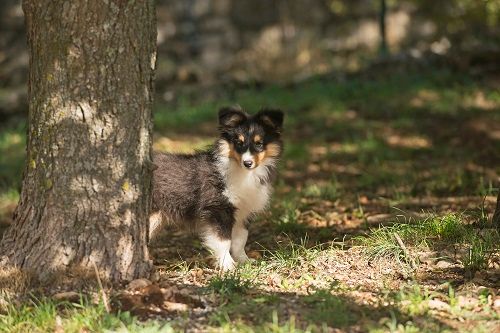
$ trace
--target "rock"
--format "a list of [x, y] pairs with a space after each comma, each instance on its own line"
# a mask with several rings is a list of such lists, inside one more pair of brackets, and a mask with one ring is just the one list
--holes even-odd
[[476, 285], [481, 286], [486, 286], [489, 284], [486, 280], [487, 276], [488, 275], [483, 272], [479, 271], [477, 271], [474, 275], [473, 279], [470, 281]]
[[479, 300], [477, 299], [460, 295], [457, 299], [457, 303], [460, 307], [471, 308], [475, 307], [477, 304], [478, 306]]
[[495, 309], [499, 309], [500, 311], [500, 297], [498, 297], [494, 300], [493, 304], [493, 308]]
[[430, 309], [444, 311], [449, 310], [450, 308], [449, 304], [438, 299], [433, 299], [428, 301], [428, 305]]
[[147, 279], [141, 278], [142, 279], [137, 279], [132, 281], [127, 285], [127, 289], [130, 290], [136, 290], [147, 287], [148, 286], [152, 284], [152, 282], [151, 281]]
[[484, 280], [488, 278], [488, 274], [486, 272], [482, 271], [476, 271], [474, 275], [474, 279], [480, 279]]
[[376, 225], [381, 223], [386, 222], [394, 218], [394, 215], [390, 214], [377, 214], [366, 217], [367, 223], [371, 225], [374, 224]]
[[138, 290], [138, 291], [142, 296], [142, 300], [143, 304], [147, 305], [152, 304], [159, 306], [163, 303], [164, 299], [164, 296], [161, 290], [161, 288], [155, 285], [150, 285], [145, 287]]
[[388, 275], [393, 273], [393, 269], [392, 269], [388, 267], [387, 268], [383, 268], [381, 272], [382, 274], [387, 275]]
[[80, 300], [81, 294], [78, 293], [73, 291], [67, 291], [65, 292], [60, 292], [53, 295], [52, 298], [53, 299], [56, 301], [61, 301], [73, 302], [79, 302]]
[[260, 251], [252, 250], [248, 252], [248, 256], [249, 258], [257, 260], [257, 259], [261, 259], [262, 257], [262, 255]]
[[440, 269], [447, 269], [454, 266], [453, 265], [453, 264], [449, 262], [444, 260], [441, 260], [436, 263], [436, 267]]
[[432, 263], [436, 261], [439, 256], [440, 255], [436, 252], [434, 251], [430, 251], [428, 252], [424, 252], [419, 254], [419, 261], [423, 263]]
[[175, 302], [164, 301], [163, 305], [166, 311], [182, 312], [187, 311], [189, 308], [187, 304]]
[[150, 280], [155, 283], [159, 281], [161, 276], [160, 277], [160, 272], [157, 270], [153, 271], [150, 275]]

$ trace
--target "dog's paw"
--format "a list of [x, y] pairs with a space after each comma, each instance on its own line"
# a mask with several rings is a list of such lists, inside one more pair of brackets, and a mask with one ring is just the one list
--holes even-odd
[[246, 253], [244, 252], [238, 255], [234, 256], [235, 261], [238, 263], [242, 264], [249, 261], [252, 261], [252, 259], [248, 257]]
[[235, 269], [236, 265], [236, 263], [231, 256], [229, 254], [221, 258], [219, 258], [218, 262], [218, 266], [221, 271], [225, 272], [230, 271]]

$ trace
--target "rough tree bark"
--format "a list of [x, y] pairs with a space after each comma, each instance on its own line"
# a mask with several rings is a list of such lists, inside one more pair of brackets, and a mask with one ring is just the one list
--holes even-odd
[[14, 215], [14, 222], [0, 243], [0, 252], [5, 262], [33, 272], [43, 279], [55, 271], [62, 271], [77, 267], [92, 269], [94, 263], [111, 281], [122, 281], [148, 275], [151, 267], [147, 246], [147, 216], [149, 212], [151, 172], [151, 111], [154, 67], [156, 54], [156, 31], [154, 0], [84, 0], [77, 1], [55, 0], [23, 0], [23, 8], [26, 18], [30, 56], [29, 93], [29, 118], [27, 152], [27, 164], [25, 168], [20, 201]]

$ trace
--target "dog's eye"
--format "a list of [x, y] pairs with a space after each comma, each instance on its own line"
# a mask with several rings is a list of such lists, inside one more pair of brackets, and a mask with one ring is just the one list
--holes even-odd
[[260, 150], [263, 149], [263, 142], [259, 142], [261, 141], [255, 143], [255, 148]]
[[236, 144], [238, 147], [242, 147], [244, 144], [244, 142], [239, 140], [237, 142], [236, 140]]

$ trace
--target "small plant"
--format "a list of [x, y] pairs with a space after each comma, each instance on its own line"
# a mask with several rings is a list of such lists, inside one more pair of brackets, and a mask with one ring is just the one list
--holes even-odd
[[475, 224], [480, 228], [484, 228], [491, 227], [490, 219], [489, 216], [488, 211], [486, 207], [486, 196], [483, 196], [483, 199], [480, 205], [474, 209], [469, 213], [472, 218], [476, 221]]
[[396, 295], [396, 299], [398, 303], [404, 308], [406, 312], [412, 316], [426, 314], [429, 308], [427, 303], [434, 297], [427, 289], [415, 284], [414, 284], [406, 288], [402, 288]]
[[425, 221], [424, 226], [430, 234], [430, 236], [435, 236], [442, 240], [456, 242], [462, 240], [466, 231], [465, 226], [463, 222], [463, 217], [459, 214], [455, 214], [451, 213], [445, 215], [441, 217], [435, 216]]
[[309, 295], [304, 298], [304, 302], [312, 309], [306, 313], [306, 317], [312, 322], [320, 324], [325, 324], [331, 327], [340, 327], [345, 326], [352, 322], [356, 319], [348, 307], [346, 302], [340, 297], [332, 294], [332, 289], [316, 289], [314, 293]]
[[234, 271], [223, 274], [215, 276], [211, 279], [206, 287], [207, 290], [218, 294], [223, 297], [228, 298], [235, 294], [245, 294], [251, 288], [253, 284], [251, 280], [244, 278], [240, 275], [238, 271]]
[[285, 200], [277, 211], [278, 216], [276, 226], [277, 231], [287, 234], [303, 234], [306, 229], [306, 225], [299, 223], [300, 212], [297, 208], [297, 203], [293, 200]]
[[410, 321], [404, 323], [399, 323], [397, 318], [392, 311], [391, 314], [391, 318], [385, 318], [381, 323], [385, 326], [382, 328], [375, 328], [370, 330], [369, 333], [384, 333], [388, 332], [395, 333], [417, 333], [422, 332], [420, 328], [414, 325], [414, 323]]
[[339, 186], [338, 182], [334, 179], [326, 184], [321, 185], [315, 184], [308, 185], [303, 191], [305, 197], [313, 198], [317, 198], [325, 200], [333, 201], [339, 198]]
[[475, 272], [484, 269], [488, 267], [489, 260], [492, 254], [495, 247], [495, 243], [498, 239], [495, 234], [487, 234], [482, 237], [475, 234], [471, 234], [466, 244], [467, 248], [467, 252], [460, 260], [463, 265], [465, 270], [471, 275]]
[[270, 254], [270, 261], [269, 266], [273, 268], [280, 269], [292, 269], [297, 268], [301, 266], [303, 262], [311, 262], [319, 252], [317, 247], [307, 248], [307, 235], [305, 238], [301, 239], [300, 243], [297, 244], [290, 240], [286, 245], [280, 244], [279, 248], [274, 251], [268, 251]]
[[420, 236], [422, 233], [421, 226], [406, 224], [397, 224], [387, 227], [380, 227], [371, 231], [371, 232], [368, 236], [354, 238], [358, 243], [363, 246], [366, 253], [372, 258], [378, 258], [382, 257], [395, 259], [404, 268], [410, 267], [415, 259], [399, 244], [397, 237], [406, 242], [406, 246], [420, 246], [425, 245], [425, 238]]
[[89, 303], [82, 298], [80, 303], [56, 303], [49, 299], [35, 299], [20, 306], [16, 306], [12, 304], [0, 315], [0, 332], [16, 332], [20, 333], [29, 332], [89, 332], [115, 331], [132, 332], [158, 332], [165, 333], [174, 331], [170, 326], [161, 324], [155, 321], [150, 321], [146, 323], [141, 323], [127, 312], [107, 313], [102, 303], [97, 305]]

